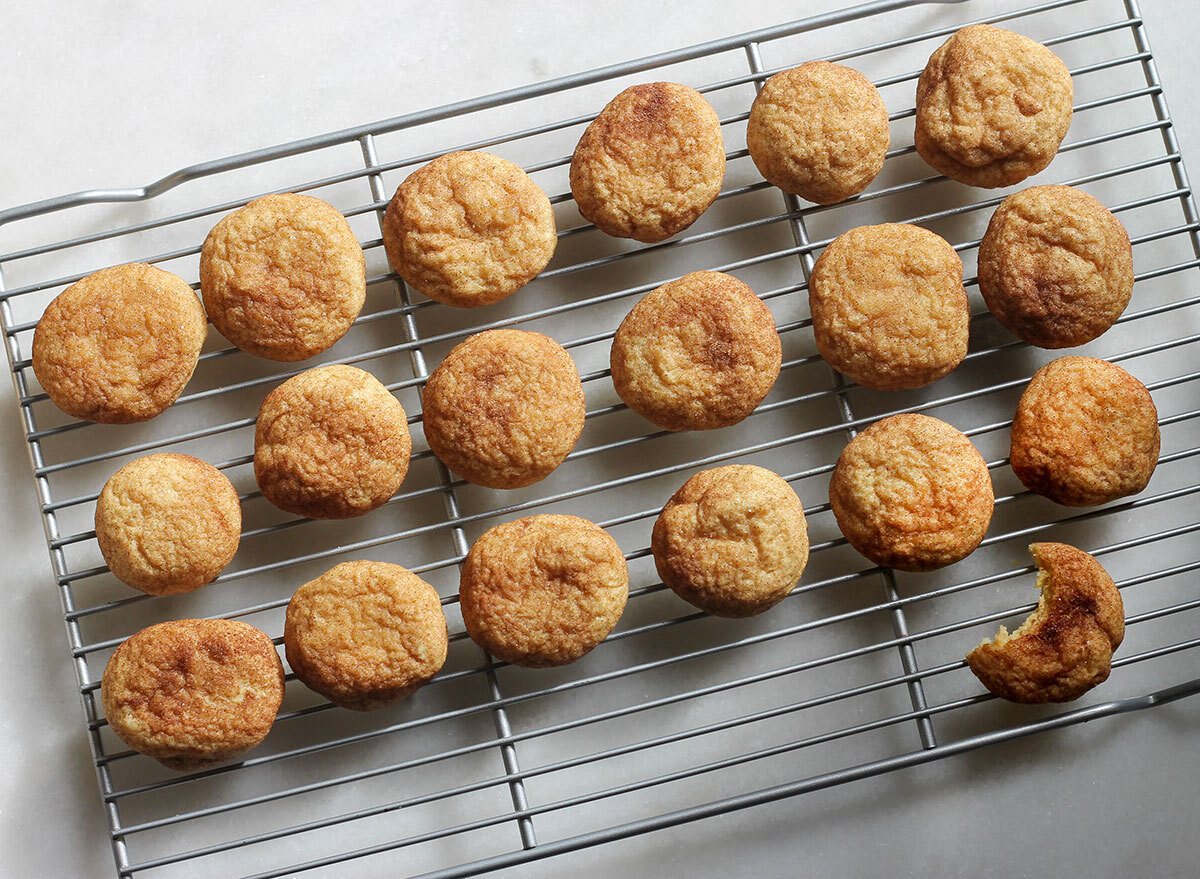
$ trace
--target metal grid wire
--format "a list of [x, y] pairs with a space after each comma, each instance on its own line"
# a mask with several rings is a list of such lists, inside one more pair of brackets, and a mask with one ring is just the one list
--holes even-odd
[[[350, 858], [360, 872], [472, 875], [912, 766], [992, 743], [1168, 701], [1198, 691], [1186, 653], [1200, 645], [1199, 602], [1183, 585], [1194, 570], [1196, 429], [1200, 296], [1188, 294], [1200, 262], [1197, 213], [1135, 0], [1061, 0], [1019, 10], [984, 1], [930, 9], [889, 0], [190, 168], [138, 189], [83, 193], [0, 212], [6, 235], [21, 229], [22, 246], [0, 254], [0, 313], [119, 875], [339, 875]], [[413, 467], [400, 493], [379, 512], [347, 523], [288, 518], [261, 499], [248, 466], [256, 407], [269, 388], [303, 368], [257, 361], [212, 334], [192, 384], [169, 412], [144, 425], [114, 427], [67, 420], [39, 392], [26, 355], [44, 304], [67, 284], [107, 264], [143, 259], [195, 279], [199, 241], [220, 215], [267, 191], [311, 191], [345, 210], [368, 255], [368, 305], [349, 335], [318, 361], [357, 363], [375, 372], [414, 414], [430, 364], [469, 333], [504, 325], [540, 329], [563, 342], [579, 363], [590, 405], [584, 437], [566, 463], [542, 485], [504, 494], [458, 481], [424, 447], [415, 413]], [[1116, 327], [1086, 350], [1124, 364], [1150, 386], [1160, 411], [1164, 453], [1151, 488], [1136, 498], [1084, 512], [1057, 507], [1025, 491], [1006, 468], [1008, 420], [1028, 376], [1050, 356], [1012, 340], [981, 306], [973, 276], [977, 240], [1001, 194], [970, 189], [931, 174], [910, 146], [914, 80], [931, 49], [971, 20], [1003, 22], [1056, 48], [1076, 77], [1076, 118], [1058, 159], [1037, 182], [1069, 182], [1100, 196], [1130, 228], [1138, 277], [1132, 305]], [[179, 776], [124, 748], [107, 728], [96, 693], [105, 660], [125, 636], [157, 620], [190, 616], [240, 617], [277, 636], [290, 592], [339, 560], [364, 557], [398, 561], [431, 580], [441, 593], [451, 628], [450, 660], [435, 682], [402, 704], [365, 715], [337, 711], [289, 677], [284, 707], [268, 741], [239, 764]], [[884, 395], [853, 386], [828, 370], [814, 351], [804, 292], [818, 251], [847, 227], [884, 220], [918, 221], [949, 238], [965, 260], [973, 311], [970, 355], [953, 375], [925, 390]], [[784, 344], [784, 369], [773, 393], [743, 425], [704, 435], [652, 431], [618, 401], [607, 379], [607, 343], [635, 298], [671, 277], [702, 267], [738, 273], [772, 306]], [[520, 162], [552, 196], [561, 233], [555, 262], [531, 287], [490, 309], [459, 313], [409, 293], [384, 261], [378, 227], [388, 196], [411, 169], [451, 148], [487, 148]], [[474, 535], [525, 511], [579, 512], [612, 530], [631, 561], [631, 601], [619, 629], [587, 658], [566, 669], [529, 672], [491, 659], [466, 639], [457, 609], [457, 569]], [[966, 430], [988, 458], [998, 494], [990, 536], [967, 562], [917, 577], [867, 565], [839, 535], [826, 502], [827, 477], [846, 438], [883, 414], [930, 411]], [[669, 77], [700, 87], [720, 112], [730, 169], [719, 202], [693, 227], [667, 243], [645, 246], [605, 238], [578, 217], [565, 182], [570, 152], [584, 125], [619, 87]], [[750, 621], [714, 620], [685, 606], [656, 580], [646, 543], [661, 502], [696, 469], [734, 460], [770, 465], [798, 488], [812, 527], [812, 559], [800, 586], [780, 607]], [[966, 648], [1033, 609], [1026, 542], [1047, 537], [1072, 541], [1102, 558], [1124, 592], [1130, 629], [1110, 682], [1073, 709], [1012, 707], [982, 693], [961, 659]], [[246, 525], [235, 564], [199, 593], [152, 599], [121, 587], [100, 563], [90, 525], [98, 487], [126, 459], [153, 450], [185, 450], [218, 464], [241, 489]], [[876, 81], [892, 113], [894, 142], [883, 175], [862, 195], [830, 208], [805, 205], [762, 183], [743, 149], [748, 104], [766, 76], [817, 56], [848, 62]]]

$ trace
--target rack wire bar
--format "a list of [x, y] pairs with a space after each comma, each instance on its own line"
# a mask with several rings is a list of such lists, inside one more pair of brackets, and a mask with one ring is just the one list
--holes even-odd
[[[914, 0], [879, 1], [185, 168], [142, 187], [80, 192], [0, 211], [0, 231], [22, 236], [0, 251], [0, 322], [119, 877], [192, 875], [201, 867], [264, 879], [354, 862], [363, 875], [395, 875], [401, 849], [404, 871], [442, 879], [485, 873], [928, 763], [1003, 741], [1164, 704], [1200, 691], [1200, 681], [1179, 658], [1200, 646], [1200, 600], [1182, 586], [1200, 567], [1195, 555], [1200, 372], [1191, 367], [1200, 333], [1200, 296], [1190, 292], [1200, 260], [1200, 219], [1136, 0], [1057, 0], [1020, 8], [1015, 0], [971, 0], [923, 31], [902, 25], [877, 38]], [[135, 252], [194, 281], [202, 225], [262, 194], [307, 191], [336, 203], [353, 224], [368, 257], [368, 309], [326, 361], [373, 369], [411, 414], [415, 446], [408, 484], [359, 527], [278, 516], [246, 479], [256, 397], [303, 367], [263, 364], [224, 343], [202, 354], [194, 387], [157, 421], [122, 431], [63, 418], [35, 383], [28, 354], [30, 335], [49, 296], [73, 281]], [[1005, 440], [1017, 394], [1046, 357], [1003, 333], [979, 301], [972, 264], [987, 215], [1006, 194], [953, 188], [914, 157], [912, 87], [928, 52], [965, 23], [1007, 23], [1063, 53], [1076, 80], [1075, 127], [1042, 180], [1092, 188], [1128, 226], [1137, 270], [1133, 304], [1111, 332], [1088, 349], [1141, 375], [1157, 400], [1164, 443], [1155, 483], [1147, 493], [1093, 510], [1052, 509], [1009, 477]], [[358, 723], [287, 676], [287, 700], [265, 745], [238, 763], [170, 776], [113, 737], [96, 696], [103, 662], [117, 643], [148, 622], [183, 616], [248, 618], [280, 643], [281, 614], [300, 575], [318, 563], [375, 555], [396, 560], [437, 584], [450, 624], [450, 662], [429, 688]], [[806, 283], [818, 253], [845, 228], [883, 219], [932, 225], [963, 256], [974, 307], [971, 351], [955, 374], [929, 391], [876, 395], [826, 369], [812, 346]], [[701, 267], [743, 275], [775, 313], [785, 352], [778, 387], [744, 424], [702, 438], [650, 429], [610, 392], [606, 347], [630, 302], [668, 279]], [[559, 256], [516, 302], [466, 316], [411, 292], [385, 262], [380, 236], [383, 211], [400, 175], [451, 149], [498, 149], [523, 165], [549, 192], [559, 225]], [[457, 617], [457, 575], [474, 533], [503, 519], [545, 508], [588, 516], [618, 536], [633, 574], [626, 620], [594, 653], [570, 668], [533, 675], [496, 660], [470, 642]], [[421, 443], [419, 398], [433, 360], [470, 333], [513, 325], [545, 330], [574, 353], [589, 397], [584, 440], [540, 491], [485, 493], [452, 475]], [[920, 580], [863, 562], [835, 529], [824, 489], [841, 440], [883, 416], [930, 411], [956, 423], [983, 451], [997, 488], [995, 524], [971, 560]], [[729, 176], [716, 204], [693, 229], [653, 246], [610, 242], [579, 218], [564, 183], [571, 143], [618, 85], [649, 74], [690, 83], [714, 101], [726, 135]], [[803, 496], [813, 538], [808, 572], [787, 601], [767, 615], [723, 625], [675, 600], [649, 566], [648, 527], [675, 486], [697, 468], [747, 460], [776, 468]], [[979, 632], [1032, 611], [1031, 595], [1000, 593], [1034, 572], [1019, 544], [1063, 535], [1106, 561], [1128, 601], [1132, 651], [1119, 657], [1098, 701], [1031, 721], [978, 689], [961, 656]], [[122, 588], [100, 562], [90, 518], [102, 479], [129, 457], [159, 449], [198, 453], [237, 479], [247, 518], [238, 563], [199, 593], [157, 600]], [[845, 204], [818, 206], [776, 194], [754, 171], [741, 137], [750, 101], [767, 77], [816, 56], [863, 67], [888, 101], [894, 141], [881, 179]], [[97, 226], [89, 205], [148, 201]], [[29, 221], [59, 211], [61, 238], [30, 230]], [[339, 158], [309, 170], [293, 163], [308, 155]], [[213, 183], [250, 168], [234, 192]]]

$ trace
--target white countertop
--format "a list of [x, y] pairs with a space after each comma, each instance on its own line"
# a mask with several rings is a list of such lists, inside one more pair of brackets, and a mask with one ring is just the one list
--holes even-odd
[[[592, 4], [534, 2], [446, 4], [382, 3], [255, 3], [222, 1], [186, 5], [97, 3], [19, 4], [3, 13], [0, 83], [6, 110], [0, 146], [4, 207], [85, 188], [140, 185], [185, 165], [780, 22], [836, 3], [753, 0], [737, 3], [647, 4], [624, 0]], [[1032, 760], [1026, 740], [808, 796], [821, 804], [819, 817], [793, 827], [790, 801], [590, 850], [570, 860], [586, 876], [747, 875], [751, 864], [760, 875], [1023, 876], [1194, 876], [1200, 856], [1199, 698], [1156, 710], [1050, 733]], [[8, 586], [0, 627], [6, 667], [0, 678], [0, 765], [0, 875], [109, 877], [113, 864], [37, 509], [12, 386], [0, 384], [0, 536]], [[1200, 174], [1200, 61], [1195, 50], [1200, 5], [1172, 0], [1143, 0], [1143, 12], [1186, 158]], [[566, 860], [552, 859], [510, 873], [514, 876], [557, 876]]]

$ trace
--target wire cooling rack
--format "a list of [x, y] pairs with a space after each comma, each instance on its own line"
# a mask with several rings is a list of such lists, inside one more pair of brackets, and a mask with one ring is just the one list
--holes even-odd
[[[0, 212], [0, 226], [22, 246], [0, 254], [0, 313], [119, 875], [341, 875], [351, 859], [360, 875], [473, 875], [920, 764], [997, 742], [1168, 701], [1195, 692], [1200, 600], [1188, 585], [1197, 569], [1196, 444], [1199, 221], [1136, 0], [1060, 0], [1021, 10], [1001, 1], [930, 7], [888, 0], [185, 169], [141, 189], [84, 192]], [[1134, 244], [1137, 279], [1132, 305], [1115, 328], [1084, 350], [1120, 362], [1151, 387], [1161, 416], [1164, 454], [1144, 495], [1089, 511], [1065, 509], [1025, 492], [1006, 466], [1008, 423], [1025, 381], [1051, 354], [1015, 342], [984, 310], [973, 279], [976, 243], [1002, 193], [971, 189], [931, 174], [911, 147], [914, 82], [930, 51], [970, 20], [996, 21], [1050, 44], [1074, 72], [1075, 121], [1058, 158], [1036, 182], [1068, 182], [1094, 193], [1122, 217]], [[267, 191], [313, 192], [344, 210], [368, 254], [368, 304], [350, 334], [322, 357], [298, 367], [259, 361], [211, 334], [194, 379], [176, 406], [144, 425], [97, 426], [66, 419], [38, 390], [27, 355], [35, 322], [51, 296], [100, 266], [144, 259], [196, 280], [199, 244], [220, 215]], [[368, 715], [336, 710], [289, 677], [284, 707], [268, 740], [239, 764], [179, 776], [124, 748], [102, 718], [97, 691], [105, 660], [124, 637], [157, 620], [193, 616], [241, 617], [279, 636], [283, 608], [295, 587], [341, 560], [366, 557], [399, 562], [429, 578], [443, 597], [453, 639], [448, 664], [433, 683], [405, 702]], [[973, 312], [970, 355], [956, 372], [928, 389], [886, 395], [843, 383], [815, 354], [804, 283], [819, 249], [848, 227], [885, 220], [916, 221], [948, 237], [964, 257]], [[668, 279], [701, 267], [734, 272], [773, 308], [784, 345], [783, 374], [757, 413], [735, 428], [696, 435], [653, 431], [614, 396], [606, 367], [610, 336], [636, 297]], [[552, 196], [561, 233], [555, 261], [530, 287], [489, 309], [457, 312], [411, 294], [386, 267], [378, 229], [387, 198], [410, 170], [442, 152], [484, 147], [521, 163]], [[579, 512], [611, 529], [631, 561], [632, 597], [619, 629], [589, 656], [566, 669], [526, 671], [491, 660], [466, 638], [457, 608], [457, 568], [473, 538], [494, 523], [531, 511]], [[421, 438], [419, 392], [430, 367], [457, 341], [479, 329], [513, 325], [541, 330], [564, 342], [581, 368], [590, 411], [580, 446], [548, 480], [527, 490], [497, 493], [458, 481], [431, 456]], [[998, 493], [990, 536], [969, 560], [930, 575], [910, 575], [871, 566], [844, 544], [826, 504], [828, 475], [848, 435], [886, 413], [929, 411], [967, 431], [988, 459]], [[254, 415], [263, 396], [286, 376], [320, 361], [358, 363], [382, 378], [413, 414], [414, 461], [403, 489], [386, 507], [352, 522], [312, 522], [283, 515], [259, 497], [250, 468]], [[654, 77], [697, 85], [722, 115], [730, 167], [721, 198], [693, 228], [650, 247], [607, 238], [579, 219], [565, 179], [571, 150], [583, 127], [619, 88]], [[769, 465], [794, 483], [809, 514], [813, 558], [798, 589], [776, 609], [751, 620], [715, 620], [693, 611], [657, 582], [647, 547], [652, 520], [665, 500], [696, 469], [735, 460]], [[171, 448], [216, 462], [241, 489], [246, 525], [237, 559], [209, 588], [188, 595], [149, 599], [122, 586], [103, 568], [90, 526], [97, 490], [115, 469], [135, 455]], [[1123, 589], [1130, 626], [1110, 681], [1073, 707], [1006, 705], [981, 692], [961, 656], [1001, 622], [1016, 623], [1034, 606], [1027, 542], [1064, 539], [1099, 555]], [[817, 56], [848, 62], [876, 81], [892, 114], [893, 145], [883, 173], [864, 194], [836, 207], [805, 206], [761, 182], [743, 148], [748, 104], [766, 76]]]

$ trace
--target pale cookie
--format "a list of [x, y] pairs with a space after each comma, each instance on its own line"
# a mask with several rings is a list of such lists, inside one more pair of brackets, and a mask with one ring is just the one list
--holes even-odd
[[444, 155], [411, 174], [397, 189], [386, 210], [382, 237], [390, 265], [410, 286], [437, 302], [459, 307], [476, 307], [500, 301], [533, 280], [549, 263], [557, 244], [555, 220], [549, 198], [519, 166], [484, 151], [459, 151]]
[[199, 299], [182, 278], [147, 264], [137, 263], [102, 269], [69, 286], [52, 301], [36, 325], [32, 347], [32, 366], [37, 379], [53, 403], [68, 415], [94, 422], [122, 424], [145, 421], [158, 415], [176, 400], [195, 370], [208, 327]]
[[568, 456], [582, 432], [585, 416], [585, 398], [579, 375], [571, 356], [556, 342], [540, 333], [505, 329], [475, 334], [452, 349], [428, 379], [423, 395], [423, 421], [425, 436], [432, 451], [447, 467], [466, 480], [486, 487], [509, 489], [530, 485], [547, 477]]
[[334, 206], [311, 196], [287, 193], [261, 197], [223, 217], [211, 231], [202, 246], [200, 265], [201, 286], [205, 307], [215, 327], [234, 345], [254, 355], [277, 361], [301, 361], [329, 348], [346, 333], [362, 309], [365, 298], [365, 263], [363, 251], [344, 216]]
[[752, 104], [746, 134], [751, 159], [766, 180], [784, 191], [818, 204], [834, 204], [861, 192], [881, 171], [890, 141], [888, 112], [875, 86], [855, 69], [824, 61], [812, 61], [770, 77]]
[[112, 655], [104, 671], [101, 692], [105, 716], [114, 733], [130, 747], [177, 771], [199, 770], [235, 758], [259, 744], [271, 730], [284, 694], [284, 671], [271, 639], [253, 626], [234, 620], [185, 619], [156, 624], [143, 629], [123, 642]]
[[461, 571], [460, 598], [462, 615], [469, 637], [499, 659], [518, 665], [536, 668], [564, 665], [582, 657], [602, 641], [618, 623], [628, 597], [628, 571], [623, 553], [610, 535], [592, 522], [570, 515], [538, 515], [495, 526], [481, 535], [471, 548]]
[[746, 418], [770, 391], [781, 369], [781, 345], [772, 312], [745, 283], [725, 273], [697, 271], [657, 288], [640, 300], [623, 320], [614, 337], [610, 355], [612, 379], [617, 393], [629, 407], [660, 427], [672, 430], [704, 430], [729, 426]]
[[817, 261], [810, 277], [809, 296], [814, 335], [819, 352], [830, 365], [861, 385], [878, 390], [912, 389], [928, 385], [950, 373], [967, 354], [970, 313], [962, 276], [962, 262], [950, 244], [933, 232], [907, 223], [856, 227], [833, 240]]
[[1037, 371], [1021, 397], [1011, 431], [1011, 467], [1025, 487], [1060, 504], [1072, 506], [1097, 505], [1140, 492], [1146, 487], [1157, 465], [1160, 446], [1160, 433], [1154, 401], [1145, 386], [1121, 367], [1098, 358], [1070, 356], [1056, 359]]
[[663, 240], [690, 226], [717, 198], [724, 178], [726, 158], [720, 122], [714, 109], [698, 91], [684, 85], [664, 81], [628, 87], [613, 99], [586, 129], [574, 152], [570, 170], [570, 188], [582, 216], [608, 235], [650, 243]]
[[94, 520], [97, 543], [111, 572], [124, 583], [149, 594], [162, 595], [192, 591], [212, 581], [232, 560], [240, 542], [241, 512], [238, 494], [226, 476], [208, 463], [188, 455], [162, 453], [145, 456], [127, 463], [107, 480], [97, 501]]
[[1072, 121], [1073, 84], [1066, 66], [1051, 50], [1027, 37], [983, 23], [960, 29], [932, 54], [916, 86], [915, 148], [924, 160], [939, 172], [962, 183], [987, 188], [1009, 186], [1045, 169], [1051, 163]]
[[796, 585], [807, 563], [810, 548], [802, 503], [788, 483], [772, 471], [749, 465], [729, 465], [696, 473], [671, 498], [654, 524], [651, 546], [659, 576], [682, 599], [711, 614], [726, 617], [746, 617], [763, 612], [784, 599]]
[[972, 553], [985, 536], [994, 508], [993, 487], [985, 461], [965, 435], [944, 421], [919, 414], [901, 414], [880, 420], [852, 439], [840, 456], [830, 482], [830, 502], [839, 527], [851, 546], [876, 564], [914, 572], [930, 571], [957, 562]]
[[447, 624], [437, 592], [426, 581], [399, 565], [369, 561], [353, 561], [340, 564], [297, 589], [287, 607], [284, 640], [288, 663], [300, 681], [338, 706], [356, 710], [373, 710], [416, 691], [435, 676], [445, 662], [448, 648]]
[[994, 640], [986, 640], [966, 655], [967, 665], [988, 690], [1001, 698], [1020, 703], [1064, 702], [1074, 700], [1109, 677], [1113, 652], [1122, 643], [1125, 626], [1123, 600], [1111, 577], [1092, 555], [1062, 543], [1037, 543], [1029, 546], [1039, 570], [1036, 585], [1041, 592], [1037, 609], [1011, 635], [1003, 625]]
[[1053, 349], [1078, 346], [1097, 338], [1114, 324], [1130, 301], [1134, 280], [1132, 253], [1129, 237], [1121, 222], [1097, 200], [1081, 190], [1059, 185], [1031, 187], [1004, 199], [992, 217], [978, 252], [978, 280], [983, 299], [999, 323], [1030, 344]]
[[254, 471], [264, 498], [285, 511], [318, 519], [341, 519], [362, 515], [385, 503], [397, 491], [407, 473], [412, 445], [405, 412], [399, 401], [373, 375], [352, 366], [332, 365], [307, 370], [283, 383], [268, 395], [260, 409], [255, 432]]

